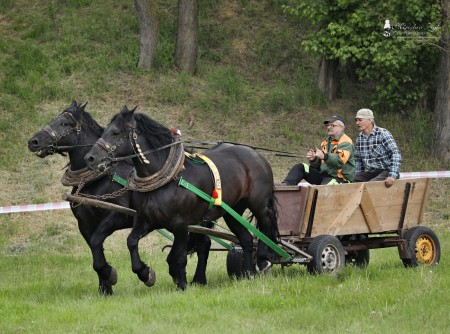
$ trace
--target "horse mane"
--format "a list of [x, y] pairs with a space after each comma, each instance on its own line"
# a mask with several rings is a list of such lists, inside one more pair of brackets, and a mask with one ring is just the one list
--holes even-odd
[[85, 110], [82, 114], [82, 124], [88, 124], [88, 126], [92, 129], [94, 133], [100, 137], [103, 133], [104, 129], [97, 121], [93, 119], [91, 115], [86, 111]]
[[[170, 130], [168, 128], [144, 114], [140, 113], [134, 113], [133, 115], [136, 125], [136, 129], [139, 133], [145, 137], [152, 147], [157, 148], [170, 143], [174, 140]], [[122, 114], [119, 113], [113, 117], [112, 122]], [[123, 120], [119, 123], [124, 127], [125, 126], [125, 122]]]

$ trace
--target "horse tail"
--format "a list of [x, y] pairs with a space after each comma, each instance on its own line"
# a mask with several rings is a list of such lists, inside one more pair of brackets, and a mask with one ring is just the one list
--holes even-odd
[[[270, 235], [267, 235], [272, 241], [276, 241], [280, 236], [278, 225], [278, 214], [275, 194], [273, 190], [269, 198], [267, 205], [267, 211], [266, 216], [267, 220], [264, 218], [264, 224], [268, 223], [268, 225], [265, 225], [267, 229], [266, 233], [270, 232]], [[257, 219], [256, 223], [256, 227], [260, 230], [260, 223]], [[254, 216], [252, 213], [249, 218], [249, 222], [253, 221]]]
[[280, 235], [278, 227], [278, 213], [277, 209], [275, 193], [274, 190], [273, 190], [268, 202], [268, 216], [270, 220], [271, 228], [272, 231], [274, 231], [274, 236], [279, 239]]

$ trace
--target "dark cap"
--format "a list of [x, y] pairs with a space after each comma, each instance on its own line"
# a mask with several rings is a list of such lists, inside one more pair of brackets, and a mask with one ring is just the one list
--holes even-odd
[[345, 124], [344, 118], [342, 116], [338, 115], [332, 115], [334, 116], [330, 116], [326, 121], [325, 119], [324, 124], [332, 123], [333, 122], [338, 120]]

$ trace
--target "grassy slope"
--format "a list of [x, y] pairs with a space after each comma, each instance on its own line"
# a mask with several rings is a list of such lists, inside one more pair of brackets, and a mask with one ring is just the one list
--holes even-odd
[[[132, 0], [113, 1], [97, 0], [34, 1], [10, 0], [0, 2], [0, 28], [2, 32], [0, 68], [0, 156], [0, 205], [57, 202], [67, 189], [58, 182], [67, 159], [57, 156], [43, 160], [35, 158], [26, 148], [26, 140], [73, 100], [89, 101], [88, 110], [104, 125], [125, 104], [135, 106], [170, 127], [179, 125], [186, 139], [229, 140], [275, 149], [302, 152], [309, 146], [318, 144], [323, 136], [322, 119], [328, 114], [341, 113], [350, 121], [356, 110], [364, 105], [368, 94], [350, 85], [351, 97], [331, 103], [322, 100], [314, 85], [315, 62], [298, 48], [305, 26], [282, 15], [276, 1], [229, 0], [201, 1], [201, 44], [198, 76], [191, 77], [173, 70], [173, 52], [175, 40], [176, 0], [157, 1], [162, 27], [155, 71], [142, 72], [135, 69], [139, 38]], [[437, 275], [419, 270], [406, 274], [399, 265], [395, 250], [375, 252], [369, 271], [345, 274], [342, 285], [336, 280], [310, 278], [294, 270], [294, 275], [281, 279], [291, 281], [285, 287], [278, 284], [276, 276], [255, 285], [250, 282], [230, 282], [224, 277], [223, 254], [210, 266], [212, 289], [217, 289], [216, 302], [210, 301], [209, 290], [194, 289], [182, 299], [182, 304], [197, 299], [213, 308], [213, 313], [195, 306], [205, 319], [205, 332], [218, 322], [225, 309], [233, 309], [228, 318], [235, 319], [248, 310], [249, 315], [229, 323], [229, 331], [238, 331], [252, 321], [259, 304], [264, 311], [289, 323], [286, 327], [332, 332], [333, 323], [318, 322], [316, 318], [323, 318], [324, 303], [333, 309], [341, 309], [355, 300], [361, 301], [351, 308], [348, 315], [335, 321], [342, 330], [378, 332], [374, 328], [385, 322], [385, 329], [417, 315], [408, 305], [426, 303], [435, 313], [433, 320], [441, 328], [449, 327], [443, 307], [446, 303], [444, 291], [449, 287], [447, 265], [450, 215], [449, 180], [436, 180], [433, 184], [425, 219], [427, 224], [437, 228], [443, 241], [443, 265]], [[77, 230], [75, 221], [67, 211], [0, 216], [0, 246], [5, 265], [1, 275], [7, 284], [2, 285], [7, 294], [2, 312], [8, 329], [12, 332], [25, 331], [49, 332], [53, 324], [67, 322], [66, 332], [90, 331], [75, 314], [80, 306], [76, 299], [81, 299], [80, 315], [87, 316], [98, 311], [105, 315], [118, 306], [117, 302], [105, 301], [95, 296], [95, 275], [91, 269], [88, 251]], [[127, 330], [136, 332], [145, 327], [146, 314], [140, 308], [159, 308], [157, 297], [163, 299], [164, 311], [156, 320], [157, 328], [164, 328], [166, 319], [177, 302], [173, 300], [173, 289], [162, 257], [158, 256], [159, 286], [150, 294], [130, 272], [124, 242], [126, 233], [117, 233], [107, 242], [108, 258], [119, 266], [120, 275], [124, 277], [117, 289], [121, 304], [130, 305], [134, 319], [141, 327]], [[401, 114], [377, 112], [377, 122], [394, 133], [404, 157], [403, 171], [450, 170], [449, 166], [434, 160], [427, 155], [430, 139], [430, 116], [424, 112]], [[268, 157], [274, 169], [276, 180], [280, 180], [296, 160]], [[270, 321], [259, 320], [248, 332], [275, 329]], [[49, 325], [32, 318], [41, 316], [38, 305], [46, 300]], [[151, 255], [154, 244], [161, 244], [159, 237], [150, 236], [142, 248]], [[196, 321], [181, 314], [174, 325], [187, 326]], [[57, 254], [73, 258], [73, 264], [64, 265]], [[112, 330], [105, 321], [96, 319], [100, 330]], [[13, 288], [21, 277], [26, 277], [23, 290]], [[347, 132], [354, 138], [357, 132], [351, 122]], [[60, 300], [54, 290], [68, 296], [69, 300]], [[421, 290], [413, 294], [406, 287], [419, 286]], [[409, 329], [419, 328], [420, 323], [410, 321]], [[31, 254], [43, 254], [44, 258], [33, 258]], [[275, 298], [278, 309], [275, 313], [272, 302]], [[18, 263], [22, 271], [11, 271]], [[239, 303], [242, 291], [248, 291]], [[121, 322], [114, 321], [119, 332]], [[15, 302], [29, 298], [29, 303]], [[392, 288], [382, 290], [394, 281]], [[223, 289], [229, 297], [219, 294]], [[71, 275], [65, 284], [63, 277]], [[127, 295], [138, 295], [135, 300]]]

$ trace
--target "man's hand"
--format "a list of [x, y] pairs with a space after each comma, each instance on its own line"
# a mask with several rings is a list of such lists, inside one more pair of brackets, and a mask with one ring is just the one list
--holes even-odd
[[385, 180], [385, 185], [387, 188], [391, 187], [394, 183], [395, 179], [392, 177], [388, 176]]
[[315, 159], [315, 153], [314, 149], [309, 149], [306, 156], [308, 160], [312, 161], [313, 160]]
[[321, 151], [323, 150], [321, 150], [316, 147], [315, 150], [315, 156], [316, 156], [321, 160], [325, 159], [324, 158], [324, 153]]

